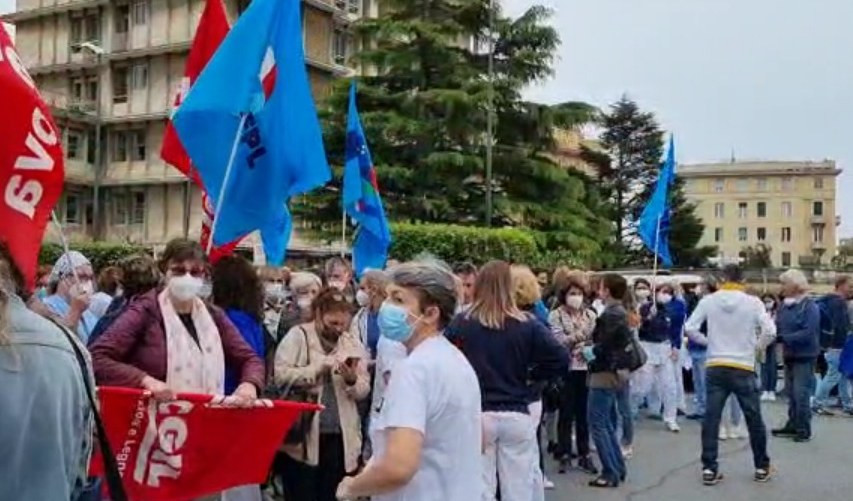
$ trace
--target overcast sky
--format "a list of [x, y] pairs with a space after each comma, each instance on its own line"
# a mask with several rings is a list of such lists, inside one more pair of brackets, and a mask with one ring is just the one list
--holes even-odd
[[[539, 0], [502, 0], [507, 12], [517, 15], [536, 2], [554, 9], [553, 23], [562, 38], [555, 78], [529, 89], [528, 98], [545, 102], [581, 100], [605, 107], [625, 93], [656, 114], [664, 128], [675, 133], [679, 162], [729, 160], [733, 149], [737, 159], [812, 160], [835, 159], [840, 167], [852, 170], [842, 175], [837, 194], [842, 222], [841, 236], [853, 236], [853, 196], [844, 196], [853, 190], [853, 0]], [[0, 13], [14, 9], [14, 0], [0, 0]]]
[[[506, 11], [517, 15], [533, 4], [547, 5], [556, 12], [552, 22], [562, 38], [555, 78], [528, 90], [528, 98], [549, 103], [571, 100], [586, 101], [603, 106], [616, 100], [625, 92], [643, 107], [656, 113], [664, 129], [675, 133], [678, 161], [687, 162], [729, 160], [733, 149], [737, 159], [808, 160], [835, 159], [839, 167], [853, 169], [853, 0], [593, 0], [503, 0]], [[841, 236], [853, 236], [853, 172], [842, 174], [837, 192], [842, 223]]]

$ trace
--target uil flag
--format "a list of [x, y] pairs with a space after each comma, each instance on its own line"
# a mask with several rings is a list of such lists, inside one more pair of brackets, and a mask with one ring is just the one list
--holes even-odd
[[[147, 392], [126, 388], [100, 387], [97, 393], [106, 434], [113, 450], [121, 479], [130, 499], [150, 501], [182, 501], [201, 498], [236, 486], [261, 484], [265, 481], [274, 456], [289, 429], [302, 412], [319, 410], [319, 406], [303, 403], [261, 400], [255, 408], [226, 408], [221, 405], [225, 397], [179, 394], [174, 401], [158, 403]], [[95, 455], [89, 472], [96, 477], [103, 473], [102, 459]]]
[[353, 247], [353, 260], [356, 274], [360, 275], [367, 268], [384, 269], [391, 240], [389, 228], [379, 191], [376, 173], [367, 144], [356, 103], [356, 84], [353, 80], [350, 90], [346, 144], [346, 160], [343, 179], [343, 204], [346, 211], [359, 225], [357, 234]]
[[669, 149], [666, 160], [662, 167], [653, 193], [641, 215], [639, 223], [639, 235], [641, 240], [647, 248], [655, 254], [655, 259], [660, 259], [665, 266], [672, 266], [673, 262], [669, 247], [669, 238], [671, 223], [671, 212], [669, 196], [669, 188], [675, 179], [675, 164], [674, 141], [670, 136]]
[[62, 192], [64, 180], [64, 161], [59, 134], [48, 107], [41, 98], [32, 79], [26, 71], [4, 26], [0, 22], [0, 99], [4, 115], [0, 123], [0, 189], [3, 197], [0, 207], [0, 241], [6, 244], [15, 263], [24, 275], [28, 289], [33, 290], [38, 256], [44, 232], [51, 213]]
[[[222, 245], [255, 230], [260, 230], [266, 256], [273, 266], [283, 261], [290, 232], [290, 216], [286, 204], [289, 197], [322, 186], [331, 176], [322, 142], [322, 135], [308, 80], [302, 43], [301, 0], [254, 0], [236, 23], [200, 76], [174, 117], [173, 122], [180, 139], [197, 170], [216, 211], [212, 240], [215, 245]], [[260, 74], [270, 51], [275, 65], [274, 85], [270, 95], [265, 95]]]

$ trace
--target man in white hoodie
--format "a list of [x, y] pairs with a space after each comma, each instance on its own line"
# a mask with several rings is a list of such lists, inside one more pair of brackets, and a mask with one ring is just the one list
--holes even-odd
[[[754, 481], [765, 482], [769, 480], [773, 472], [767, 452], [767, 432], [761, 413], [759, 389], [756, 380], [755, 363], [757, 350], [762, 350], [773, 341], [776, 335], [776, 327], [760, 299], [744, 292], [742, 271], [737, 265], [730, 265], [723, 269], [724, 281], [718, 291], [702, 299], [686, 323], [685, 330], [690, 339], [697, 343], [707, 345], [707, 408], [702, 428], [702, 444], [703, 482], [707, 485], [714, 485], [724, 478], [718, 466], [718, 436], [722, 412], [726, 401], [731, 394], [735, 395], [742, 409], [748, 427], [755, 468]], [[707, 322], [707, 337], [700, 332], [703, 322]]]

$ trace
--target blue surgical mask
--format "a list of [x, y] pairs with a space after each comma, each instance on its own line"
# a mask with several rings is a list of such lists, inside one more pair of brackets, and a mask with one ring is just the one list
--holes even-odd
[[410, 339], [414, 332], [414, 326], [409, 324], [408, 320], [409, 314], [408, 310], [403, 307], [390, 303], [386, 301], [381, 305], [378, 316], [378, 323], [381, 335], [391, 340], [403, 343]]

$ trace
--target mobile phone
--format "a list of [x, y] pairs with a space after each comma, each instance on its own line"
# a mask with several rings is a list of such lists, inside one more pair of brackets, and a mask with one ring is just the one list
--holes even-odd
[[346, 365], [351, 367], [356, 365], [360, 359], [360, 357], [349, 357], [345, 359], [345, 363]]

